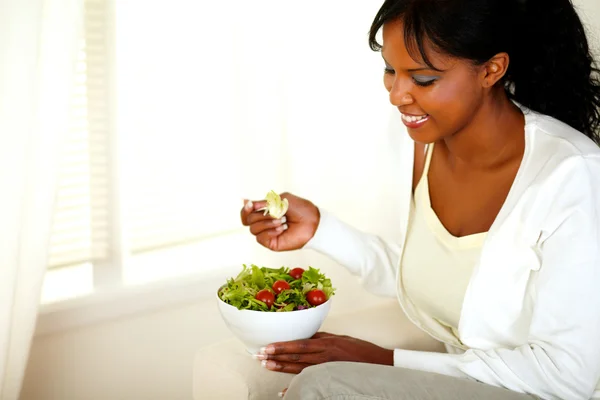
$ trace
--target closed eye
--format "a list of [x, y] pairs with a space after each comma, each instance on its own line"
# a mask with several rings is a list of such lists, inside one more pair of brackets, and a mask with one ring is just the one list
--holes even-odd
[[439, 79], [438, 77], [424, 76], [413, 76], [412, 78], [416, 85], [424, 87], [430, 86], [431, 85]]
[[[436, 81], [440, 78], [439, 77], [431, 76], [413, 76], [412, 78], [414, 83], [419, 86], [424, 87], [430, 86]], [[391, 66], [387, 65], [386, 64], [384, 71], [384, 73], [390, 75], [394, 75], [395, 71]]]

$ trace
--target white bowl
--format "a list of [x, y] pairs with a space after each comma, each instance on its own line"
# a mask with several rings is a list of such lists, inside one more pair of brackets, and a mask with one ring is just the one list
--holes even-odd
[[217, 294], [218, 307], [224, 321], [233, 334], [244, 343], [249, 354], [257, 354], [260, 348], [272, 343], [310, 338], [319, 330], [329, 311], [331, 304], [331, 298], [326, 302], [316, 307], [303, 310], [280, 312], [267, 312], [248, 310], [240, 310], [222, 301]]

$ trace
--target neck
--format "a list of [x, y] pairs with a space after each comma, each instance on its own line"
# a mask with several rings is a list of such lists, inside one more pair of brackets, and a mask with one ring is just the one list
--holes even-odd
[[496, 93], [483, 102], [468, 125], [453, 135], [443, 139], [451, 163], [457, 167], [463, 166], [469, 168], [486, 169], [501, 165], [518, 156], [522, 156], [524, 149], [524, 117], [521, 111], [506, 95], [503, 89], [499, 89]]

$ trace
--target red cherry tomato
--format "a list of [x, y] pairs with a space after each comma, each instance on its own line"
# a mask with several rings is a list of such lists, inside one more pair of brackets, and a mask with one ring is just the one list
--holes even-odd
[[289, 273], [290, 276], [297, 280], [297, 279], [301, 279], [302, 276], [305, 270], [301, 268], [293, 268]]
[[256, 294], [255, 298], [260, 301], [264, 302], [267, 306], [270, 309], [274, 302], [275, 298], [274, 294], [267, 289], [263, 289]]
[[322, 304], [327, 301], [327, 299], [325, 294], [322, 290], [316, 289], [312, 289], [314, 290], [309, 291], [306, 296], [307, 300], [310, 304], [314, 306], [318, 306]]
[[275, 281], [272, 287], [273, 291], [277, 294], [280, 294], [282, 291], [290, 289], [290, 287], [289, 283], [284, 280], [278, 280], [276, 281]]

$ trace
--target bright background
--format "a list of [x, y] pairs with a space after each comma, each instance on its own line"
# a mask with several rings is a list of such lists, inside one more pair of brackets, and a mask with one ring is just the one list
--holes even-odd
[[[389, 106], [382, 82], [382, 60], [367, 46], [367, 31], [381, 0], [360, 1], [351, 7], [341, 0], [294, 2], [218, 2], [179, 0], [87, 0], [85, 29], [73, 99], [72, 130], [65, 151], [58, 212], [55, 217], [50, 265], [42, 298], [42, 308], [22, 396], [24, 400], [191, 399], [191, 363], [197, 349], [230, 336], [219, 317], [214, 302], [215, 288], [244, 263], [318, 267], [331, 276], [338, 291], [331, 313], [374, 304], [381, 300], [364, 292], [344, 269], [309, 250], [276, 255], [260, 248], [238, 222], [242, 198], [262, 199], [269, 190], [290, 191], [309, 199], [362, 229], [393, 237], [396, 233], [393, 184], [386, 178]], [[593, 36], [596, 54], [600, 54], [600, 1], [576, 0]]]

